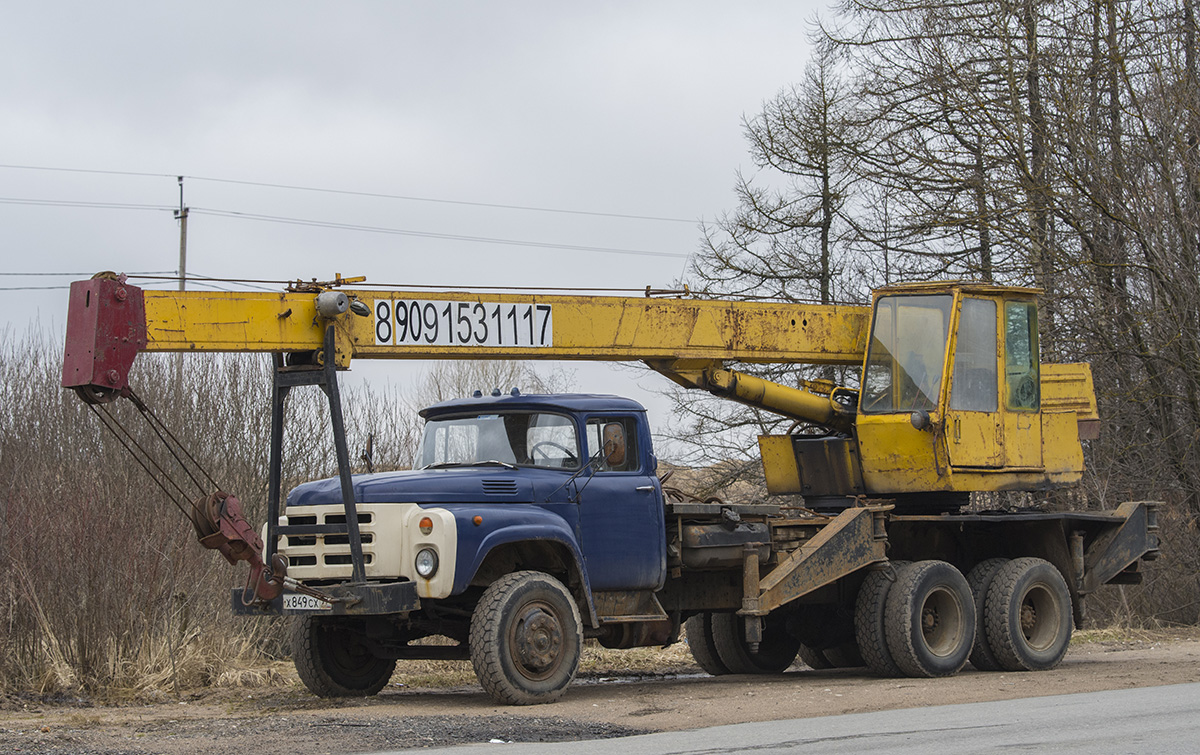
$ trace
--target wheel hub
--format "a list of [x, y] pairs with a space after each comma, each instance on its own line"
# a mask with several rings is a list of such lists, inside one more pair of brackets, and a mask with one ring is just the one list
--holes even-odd
[[1031, 601], [1026, 600], [1021, 606], [1020, 613], [1020, 623], [1022, 631], [1027, 637], [1031, 636], [1037, 625], [1037, 610]]
[[516, 654], [522, 666], [535, 673], [541, 673], [553, 667], [558, 662], [564, 641], [562, 626], [556, 616], [538, 606], [530, 606], [525, 610], [516, 626]]

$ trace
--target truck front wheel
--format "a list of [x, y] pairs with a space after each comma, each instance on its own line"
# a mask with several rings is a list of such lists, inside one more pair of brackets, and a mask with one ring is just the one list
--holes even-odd
[[363, 635], [356, 631], [346, 618], [308, 615], [297, 617], [292, 628], [292, 645], [293, 659], [299, 676], [308, 689], [320, 697], [368, 696], [375, 694], [386, 685], [395, 669], [396, 660], [376, 657], [367, 645]]
[[516, 705], [548, 703], [561, 697], [577, 672], [582, 648], [582, 623], [578, 608], [569, 592], [558, 580], [543, 572], [521, 571], [504, 576], [486, 589], [472, 615], [470, 633], [470, 655], [477, 678], [486, 692], [499, 702]]
[[1036, 671], [1052, 669], [1060, 663], [1067, 650], [1073, 629], [1071, 599], [1067, 585], [1058, 569], [1043, 559], [1025, 557], [1012, 560], [998, 571], [988, 592], [984, 614], [990, 646], [1000, 667], [1008, 671]]

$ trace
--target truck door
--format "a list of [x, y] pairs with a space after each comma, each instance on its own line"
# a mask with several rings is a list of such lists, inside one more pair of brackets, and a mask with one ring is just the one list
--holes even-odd
[[946, 431], [946, 439], [951, 465], [958, 467], [1001, 467], [1005, 461], [1001, 417], [999, 410], [999, 364], [997, 303], [993, 299], [962, 297], [960, 305]]
[[1040, 407], [1040, 386], [1038, 336], [1036, 303], [1032, 301], [1009, 300], [1005, 302], [1004, 392], [1005, 410], [1004, 414], [1005, 462], [1008, 467], [1042, 468], [1044, 463], [1042, 453], [1042, 421]]
[[659, 588], [665, 578], [666, 554], [662, 492], [653, 469], [648, 469], [649, 435], [638, 432], [642, 425], [636, 416], [589, 417], [586, 423], [585, 452], [590, 460], [590, 475], [580, 480], [580, 536], [592, 590], [630, 590]]

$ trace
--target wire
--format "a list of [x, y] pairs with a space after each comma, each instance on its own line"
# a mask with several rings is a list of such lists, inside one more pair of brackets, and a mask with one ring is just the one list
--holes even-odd
[[689, 254], [681, 253], [599, 247], [542, 242], [417, 231], [401, 229], [301, 219], [224, 210], [192, 207], [189, 212], [196, 214], [288, 224], [344, 230], [349, 230], [424, 238], [431, 238], [493, 244], [602, 253], [624, 254], [628, 255], [679, 258], [688, 258]]
[[33, 206], [53, 206], [87, 208], [108, 209], [122, 209], [168, 211], [173, 211], [177, 208], [168, 206], [141, 204], [94, 202], [63, 200], [51, 200], [19, 198], [0, 197], [0, 204], [7, 204]]
[[[420, 284], [408, 283], [376, 283], [362, 281], [352, 284], [356, 288], [383, 288], [400, 290], [411, 289], [454, 291], [523, 291], [544, 292], [559, 291], [582, 292], [639, 293], [645, 294], [647, 288], [566, 287], [512, 286]], [[206, 281], [242, 284], [258, 283], [263, 284], [275, 284], [282, 287], [296, 283], [295, 280], [248, 279], [236, 278], [206, 278]], [[150, 280], [167, 282], [178, 281], [178, 276], [135, 275], [129, 274], [129, 279]], [[685, 291], [660, 291], [652, 288], [652, 293], [681, 294]], [[264, 289], [261, 290], [277, 293], [276, 289]]]
[[124, 171], [54, 167], [7, 164], [0, 164], [0, 168], [52, 172], [80, 173], [87, 174], [132, 176], [139, 177], [155, 177], [178, 178], [177, 174], [170, 174]]
[[665, 222], [694, 224], [698, 221], [693, 219], [581, 210], [471, 201], [324, 188], [212, 177], [128, 171], [100, 170], [6, 164], [0, 164], [0, 168], [40, 171], [180, 179], [237, 185], [353, 196], [502, 209], [524, 211]]
[[251, 186], [354, 196], [457, 205], [513, 210], [640, 220], [664, 222], [696, 224], [696, 220], [692, 219], [594, 211], [572, 210], [567, 209], [458, 200], [346, 190], [319, 188], [262, 182], [194, 176], [183, 176], [191, 181], [202, 181]]
[[[40, 276], [77, 277], [93, 276], [94, 272], [0, 272], [0, 276], [9, 277], [36, 277]], [[128, 272], [125, 274], [131, 276], [144, 275], [156, 275], [177, 272], [172, 270], [170, 271], [150, 271]]]
[[206, 281], [234, 283], [250, 289], [274, 293], [278, 293], [277, 289], [254, 285], [247, 281], [232, 279], [222, 279], [193, 272], [188, 272], [188, 280], [199, 279]]
[[[82, 273], [64, 272], [0, 272], [0, 277], [69, 277], [79, 279], [90, 278], [95, 272]], [[70, 285], [50, 285], [48, 286], [22, 286], [0, 287], [0, 291], [62, 290], [70, 289]], [[139, 277], [175, 271], [146, 271], [148, 272], [126, 273], [131, 277]]]

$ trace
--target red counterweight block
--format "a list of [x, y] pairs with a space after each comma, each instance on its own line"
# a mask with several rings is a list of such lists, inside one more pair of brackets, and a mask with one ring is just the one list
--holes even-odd
[[101, 277], [72, 283], [70, 291], [62, 382], [64, 387], [80, 390], [97, 403], [113, 399], [128, 386], [128, 375], [137, 354], [147, 344], [145, 308], [142, 289], [126, 283], [123, 276]]

